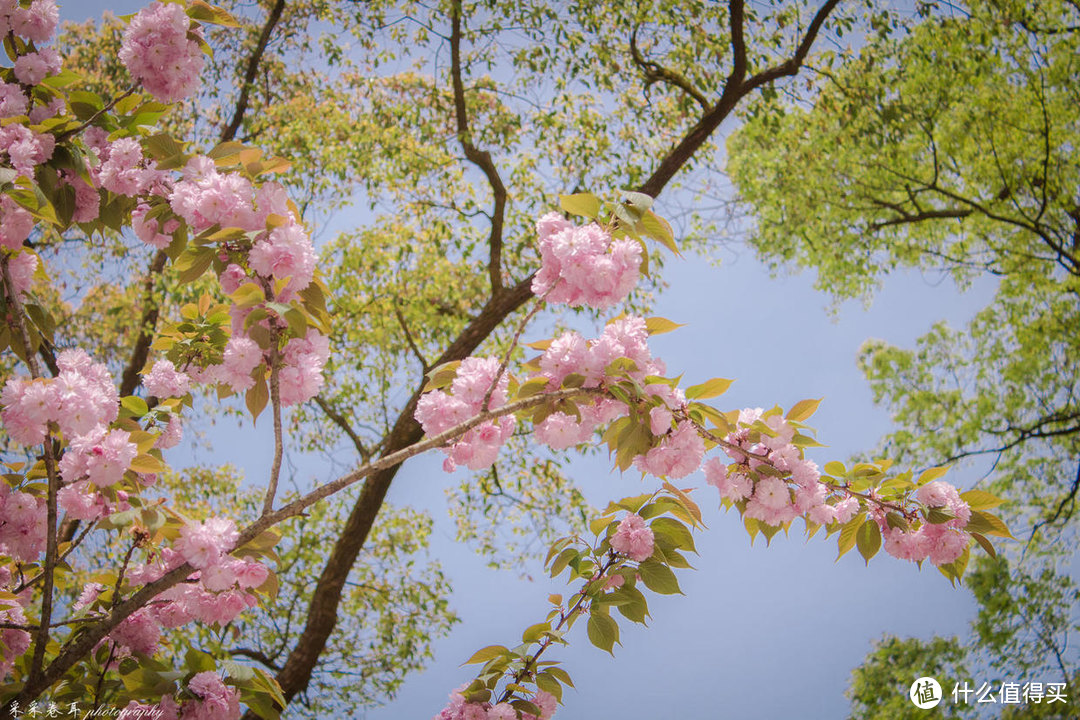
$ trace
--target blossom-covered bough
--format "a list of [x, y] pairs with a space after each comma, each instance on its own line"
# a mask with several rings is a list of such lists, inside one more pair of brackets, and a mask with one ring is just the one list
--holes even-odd
[[[203, 64], [203, 23], [231, 24], [228, 14], [203, 2], [156, 2], [130, 19], [120, 55], [136, 84], [109, 100], [84, 90], [48, 44], [59, 20], [54, 0], [0, 0], [0, 27], [12, 67], [0, 69], [0, 254], [0, 349], [11, 351], [24, 367], [3, 382], [0, 419], [12, 443], [25, 451], [26, 461], [6, 461], [0, 496], [0, 711], [7, 718], [45, 697], [61, 706], [107, 702], [172, 718], [237, 718], [244, 707], [261, 717], [276, 717], [286, 701], [272, 676], [259, 669], [191, 650], [178, 667], [161, 660], [171, 631], [193, 622], [220, 628], [276, 591], [274, 526], [364, 478], [427, 450], [442, 448], [446, 470], [488, 468], [517, 427], [530, 427], [537, 442], [559, 451], [598, 440], [608, 445], [616, 467], [658, 479], [656, 491], [614, 502], [590, 524], [590, 535], [561, 538], [547, 555], [552, 577], [566, 573], [577, 588], [567, 599], [553, 594], [549, 616], [525, 630], [520, 646], [480, 649], [469, 662], [483, 663], [478, 677], [453, 695], [441, 718], [549, 718], [571, 676], [546, 654], [585, 615], [589, 641], [610, 652], [620, 635], [612, 609], [633, 622], [646, 622], [647, 591], [674, 594], [703, 516], [689, 489], [674, 485], [702, 468], [726, 508], [737, 508], [750, 534], [770, 537], [802, 518], [808, 533], [837, 534], [840, 554], [856, 546], [868, 562], [881, 548], [900, 559], [931, 562], [953, 581], [961, 577], [975, 543], [993, 554], [987, 535], [1009, 536], [1001, 520], [986, 511], [999, 501], [980, 490], [961, 493], [941, 479], [945, 468], [894, 473], [888, 461], [818, 467], [804, 452], [817, 444], [805, 423], [818, 404], [806, 400], [789, 409], [723, 411], [705, 402], [722, 394], [730, 382], [719, 378], [683, 388], [648, 348], [649, 336], [676, 327], [667, 319], [618, 316], [590, 341], [575, 332], [528, 345], [542, 354], [519, 367], [510, 362], [529, 321], [544, 307], [561, 304], [606, 310], [624, 300], [648, 267], [649, 240], [675, 250], [671, 229], [641, 193], [627, 193], [607, 205], [589, 193], [561, 196], [563, 214], [551, 212], [537, 221], [541, 265], [532, 282], [536, 301], [501, 357], [472, 357], [433, 369], [415, 414], [428, 436], [404, 449], [388, 453], [281, 506], [276, 502], [283, 446], [282, 408], [307, 401], [318, 393], [329, 352], [326, 293], [302, 215], [271, 176], [288, 163], [232, 141], [201, 152], [155, 129], [163, 112], [195, 91]], [[107, 368], [81, 349], [53, 346], [54, 320], [40, 299], [50, 284], [38, 247], [76, 229], [87, 237], [125, 230], [164, 254], [182, 284], [213, 274], [219, 291], [204, 293], [158, 334], [142, 375], [143, 394], [121, 394]], [[232, 518], [191, 519], [154, 490], [168, 450], [178, 444], [197, 393], [242, 396], [253, 418], [269, 409], [276, 445], [261, 516], [244, 528]], [[97, 568], [75, 602], [58, 602], [57, 579], [71, 573], [96, 533], [118, 538], [125, 550], [113, 568]]]

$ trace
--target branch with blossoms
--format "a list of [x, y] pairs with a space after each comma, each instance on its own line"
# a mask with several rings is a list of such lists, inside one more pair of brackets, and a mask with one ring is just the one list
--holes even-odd
[[[781, 408], [722, 411], [703, 401], [724, 394], [731, 382], [720, 377], [682, 389], [648, 348], [649, 336], [679, 327], [665, 318], [620, 317], [609, 322], [600, 337], [588, 341], [575, 331], [529, 345], [543, 354], [522, 366], [527, 378], [503, 375], [518, 338], [516, 334], [503, 358], [473, 358], [434, 369], [415, 415], [430, 435], [482, 408], [483, 388], [497, 405], [515, 397], [540, 396], [580, 388], [595, 391], [590, 397], [550, 399], [503, 421], [488, 423], [446, 445], [444, 470], [489, 468], [518, 420], [532, 421], [534, 438], [554, 450], [564, 450], [602, 438], [619, 470], [637, 469], [663, 481], [663, 494], [623, 500], [591, 524], [599, 540], [583, 552], [561, 539], [549, 551], [553, 577], [570, 565], [572, 578], [586, 581], [567, 607], [559, 599], [546, 621], [526, 629], [519, 647], [488, 646], [468, 661], [485, 663], [478, 678], [454, 692], [438, 720], [551, 718], [569, 674], [538, 658], [554, 643], [561, 643], [578, 614], [589, 612], [589, 641], [610, 652], [618, 637], [618, 626], [606, 608], [615, 605], [630, 619], [643, 623], [648, 609], [634, 581], [658, 592], [678, 592], [672, 567], [690, 567], [679, 551], [693, 548], [691, 530], [700, 526], [700, 512], [687, 494], [669, 483], [703, 469], [707, 483], [719, 489], [722, 507], [737, 508], [752, 539], [760, 533], [768, 540], [802, 517], [809, 537], [824, 527], [828, 536], [837, 533], [840, 556], [857, 546], [867, 563], [882, 547], [893, 556], [918, 563], [928, 559], [954, 583], [963, 576], [973, 543], [994, 554], [988, 535], [1012, 537], [1001, 519], [986, 511], [1002, 501], [978, 489], [964, 493], [940, 479], [946, 468], [929, 468], [916, 479], [910, 471], [890, 475], [891, 462], [859, 463], [850, 469], [831, 461], [822, 469], [804, 453], [818, 444], [805, 423], [817, 409], [818, 400], [801, 400], [785, 414]], [[595, 221], [580, 227], [559, 214], [547, 214], [536, 224], [543, 266], [534, 279], [533, 292], [551, 303], [604, 309], [624, 299], [645, 266], [643, 236], [665, 243], [670, 238], [645, 197], [632, 196], [605, 209], [592, 194], [562, 196], [563, 210]], [[621, 507], [631, 513], [621, 521], [610, 515]], [[719, 447], [730, 462], [705, 454]]]
[[663, 489], [651, 494], [625, 498], [609, 506], [603, 515], [589, 523], [594, 538], [588, 541], [576, 535], [559, 539], [550, 548], [546, 561], [552, 578], [567, 572], [567, 583], [582, 581], [576, 593], [565, 602], [561, 594], [548, 596], [553, 608], [544, 620], [524, 630], [521, 645], [511, 649], [497, 644], [479, 650], [465, 664], [484, 664], [475, 680], [451, 694], [449, 704], [435, 718], [442, 720], [476, 717], [491, 720], [549, 720], [562, 700], [564, 686], [574, 687], [570, 674], [555, 661], [539, 659], [555, 644], [567, 644], [565, 636], [579, 618], [587, 616], [587, 636], [594, 645], [611, 653], [619, 638], [619, 625], [610, 612], [613, 608], [630, 621], [644, 625], [650, 614], [643, 588], [662, 595], [681, 592], [673, 568], [690, 568], [683, 552], [695, 552], [692, 531], [702, 527], [700, 510], [686, 493], [665, 482]]

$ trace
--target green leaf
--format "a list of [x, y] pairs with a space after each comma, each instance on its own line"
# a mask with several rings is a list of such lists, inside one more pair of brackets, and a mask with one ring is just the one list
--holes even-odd
[[522, 384], [518, 389], [516, 394], [518, 398], [522, 399], [534, 396], [546, 391], [550, 381], [547, 377], [534, 377]]
[[598, 612], [594, 609], [590, 616], [587, 627], [588, 638], [593, 645], [612, 654], [614, 645], [619, 640], [619, 630], [616, 621], [604, 612]]
[[970, 532], [979, 532], [983, 534], [1003, 537], [1011, 539], [1015, 539], [1004, 522], [997, 516], [987, 512], [979, 511], [972, 511], [971, 516], [966, 527]]
[[143, 454], [135, 456], [130, 465], [130, 469], [138, 473], [145, 474], [155, 474], [163, 472], [165, 467], [161, 460], [154, 456], [149, 454]]
[[868, 567], [869, 560], [879, 551], [882, 542], [880, 530], [875, 520], [868, 518], [859, 528], [857, 532], [856, 544]]
[[601, 208], [600, 200], [594, 195], [590, 193], [586, 192], [566, 195], [559, 194], [560, 207], [566, 212], [572, 215], [581, 216], [594, 220], [599, 216]]
[[428, 372], [427, 376], [428, 380], [424, 388], [424, 392], [442, 388], [450, 385], [455, 378], [460, 361], [454, 361], [439, 365]]
[[997, 557], [996, 550], [991, 542], [983, 535], [979, 533], [971, 532], [971, 536], [975, 539], [988, 555], [993, 558]]
[[666, 333], [685, 326], [662, 317], [649, 317], [645, 322], [649, 335], [657, 335]]
[[1007, 501], [983, 490], [973, 489], [960, 494], [960, 498], [966, 502], [972, 510], [981, 510], [993, 508], [1006, 502]]
[[704, 383], [686, 388], [685, 394], [688, 399], [706, 399], [719, 396], [726, 392], [734, 380], [719, 378], [712, 378]]
[[575, 687], [570, 676], [566, 671], [559, 667], [551, 666], [546, 669], [545, 672], [555, 677], [563, 684], [571, 687]]
[[137, 417], [141, 417], [145, 415], [149, 412], [149, 408], [145, 400], [137, 396], [126, 396], [121, 399], [121, 406]]
[[462, 665], [476, 664], [488, 662], [488, 661], [501, 656], [510, 655], [509, 649], [500, 645], [491, 645], [477, 651], [466, 661]]
[[181, 283], [190, 283], [202, 276], [205, 271], [209, 268], [216, 254], [214, 248], [207, 246], [190, 246], [180, 254], [174, 264], [175, 269], [179, 272], [178, 279]]
[[552, 563], [550, 571], [550, 577], [555, 577], [561, 573], [569, 564], [571, 560], [580, 556], [580, 552], [577, 548], [571, 547], [563, 550]]
[[810, 418], [817, 410], [822, 399], [805, 399], [798, 402], [790, 409], [786, 415], [786, 419], [798, 422], [802, 422]]
[[659, 242], [677, 256], [681, 254], [675, 241], [673, 231], [669, 223], [651, 210], [646, 210], [637, 224], [635, 229], [640, 233]]
[[618, 611], [625, 617], [633, 622], [640, 624], [644, 624], [646, 619], [649, 615], [646, 598], [637, 588], [624, 585], [615, 592], [627, 598], [627, 602], [617, 605]]
[[551, 631], [551, 627], [549, 622], [540, 622], [529, 627], [523, 632], [522, 639], [524, 643], [532, 643], [537, 641], [543, 637], [546, 633]]
[[660, 517], [650, 522], [650, 527], [656, 537], [666, 539], [668, 545], [677, 549], [683, 549], [691, 551], [696, 551], [692, 534], [688, 528], [677, 520], [667, 517]]
[[238, 308], [247, 308], [255, 305], [264, 302], [266, 299], [263, 289], [256, 283], [252, 282], [248, 282], [242, 285], [228, 296]]
[[245, 398], [245, 404], [255, 421], [269, 402], [269, 391], [265, 379], [260, 379], [255, 382], [254, 386], [247, 391]]
[[631, 206], [643, 213], [651, 208], [654, 202], [654, 198], [644, 193], [633, 191], [624, 191], [624, 201]]
[[921, 486], [933, 481], [945, 475], [948, 471], [948, 466], [936, 466], [928, 469], [921, 473], [916, 484]]
[[838, 537], [838, 548], [839, 552], [837, 560], [853, 548], [856, 543], [856, 535], [865, 518], [865, 513], [860, 513], [842, 527]]
[[541, 672], [536, 675], [535, 681], [538, 688], [552, 695], [558, 700], [562, 700], [563, 689], [559, 682], [548, 672]]
[[827, 474], [837, 478], [847, 475], [847, 470], [844, 464], [837, 461], [830, 461], [825, 464], [824, 469]]
[[659, 594], [682, 594], [675, 574], [666, 566], [653, 560], [646, 560], [639, 564], [638, 571], [646, 587]]

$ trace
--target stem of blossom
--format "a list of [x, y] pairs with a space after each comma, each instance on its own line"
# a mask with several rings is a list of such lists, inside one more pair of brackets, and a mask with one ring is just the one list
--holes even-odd
[[[903, 508], [900, 504], [895, 504], [876, 498], [869, 494], [856, 492], [842, 485], [838, 485], [819, 480], [824, 485], [834, 491], [844, 493], [876, 504], [884, 510], [898, 512], [909, 520], [914, 520], [916, 512]], [[715, 435], [699, 423], [686, 417], [685, 419], [690, 422], [701, 436], [715, 443], [722, 448], [731, 450], [769, 465], [775, 467], [768, 456], [755, 453], [727, 441]]]
[[[45, 565], [42, 572], [43, 579], [40, 624], [35, 641], [34, 651], [27, 683], [40, 679], [43, 672], [45, 651], [48, 644], [52, 610], [55, 570], [57, 559], [57, 498], [59, 483], [53, 442], [52, 423], [48, 423], [43, 444], [43, 456], [48, 481], [47, 498], [46, 552]], [[4, 292], [22, 343], [26, 363], [34, 379], [42, 375], [25, 321], [25, 310], [11, 277], [9, 262], [10, 257], [5, 255], [0, 262], [3, 279]]]
[[136, 539], [128, 549], [125, 555], [124, 561], [118, 573], [117, 579], [114, 587], [111, 607], [115, 607], [119, 601], [121, 589], [126, 572], [132, 556], [135, 550], [142, 543]]
[[517, 346], [521, 335], [528, 324], [540, 310], [544, 303], [544, 296], [539, 298], [532, 308], [526, 315], [516, 329], [510, 345], [505, 353], [498, 369], [490, 386], [486, 392], [481, 407], [485, 411], [490, 410], [490, 400], [502, 376], [508, 367], [513, 351]]
[[[63, 553], [58, 556], [57, 562], [63, 562], [81, 543], [86, 537], [97, 525], [93, 523], [88, 523], [81, 533], [68, 547]], [[43, 579], [44, 571], [30, 579], [23, 582], [12, 592], [17, 595], [27, 588], [32, 586]], [[53, 623], [52, 626], [56, 627], [65, 623]]]
[[274, 443], [274, 456], [268, 485], [261, 515], [266, 516], [272, 511], [278, 485], [282, 461], [283, 447], [283, 437], [280, 395], [280, 352], [277, 345], [278, 340], [276, 331], [272, 336], [270, 361], [271, 365], [270, 386], [270, 397], [273, 419]]
[[57, 144], [83, 131], [91, 125], [104, 114], [111, 110], [118, 102], [134, 93], [138, 88], [138, 84], [134, 84], [121, 94], [115, 97], [107, 104], [84, 122], [75, 128], [67, 131], [57, 136], [56, 141]]
[[868, 493], [861, 493], [853, 490], [843, 485], [838, 485], [824, 481], [818, 480], [825, 486], [834, 491], [841, 492], [854, 497], [860, 498], [868, 502], [874, 503], [884, 510], [897, 512], [901, 514], [908, 520], [914, 520], [917, 515], [915, 511], [905, 509], [901, 505], [888, 502], [874, 497]]
[[539, 405], [549, 401], [573, 398], [578, 396], [603, 394], [605, 389], [598, 387], [564, 389], [525, 398], [483, 412], [437, 435], [428, 437], [404, 449], [382, 456], [347, 474], [318, 488], [271, 513], [261, 516], [241, 532], [237, 545], [241, 546], [255, 538], [263, 531], [290, 517], [301, 514], [306, 508], [384, 468], [391, 467], [428, 450], [444, 446], [470, 430], [488, 421]]
[[[603, 577], [616, 561], [617, 557], [614, 553], [609, 551], [609, 558], [593, 579], [587, 580], [577, 594], [574, 604], [560, 613], [560, 619], [553, 629], [557, 633], [572, 618], [577, 614], [588, 595], [587, 591], [590, 585]], [[514, 676], [509, 686], [519, 684], [529, 673], [531, 668], [535, 666], [541, 656], [552, 643], [550, 636], [546, 636], [540, 641], [540, 645], [535, 654], [527, 658], [521, 669]], [[513, 691], [508, 686], [504, 691], [498, 702], [507, 702]]]
[[116, 642], [111, 643], [107, 662], [102, 666], [95, 692], [93, 707], [87, 716], [92, 717], [97, 715], [96, 711], [100, 705], [101, 699], [101, 693], [105, 676], [109, 668], [114, 659], [117, 648]]
[[770, 464], [768, 456], [755, 453], [748, 450], [744, 449], [717, 436], [699, 423], [684, 415], [680, 419], [684, 419], [692, 425], [702, 437], [711, 441], [726, 450], [731, 450], [760, 461]]

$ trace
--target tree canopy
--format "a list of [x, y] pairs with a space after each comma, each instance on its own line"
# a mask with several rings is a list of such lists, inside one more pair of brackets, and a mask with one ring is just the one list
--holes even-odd
[[[867, 40], [808, 68], [808, 87], [780, 97], [748, 119], [729, 141], [731, 175], [755, 219], [748, 241], [776, 269], [812, 269], [818, 286], [838, 300], [870, 297], [890, 273], [906, 268], [945, 274], [963, 288], [979, 277], [996, 282], [994, 298], [963, 328], [937, 323], [910, 349], [868, 339], [858, 359], [878, 402], [888, 407], [898, 428], [883, 439], [879, 450], [922, 463], [966, 463], [984, 472], [984, 486], [1009, 498], [1005, 511], [1024, 530], [1010, 563], [982, 561], [971, 584], [981, 608], [966, 648], [968, 661], [997, 672], [1030, 673], [1039, 666], [1067, 682], [1076, 676], [1078, 657], [1066, 649], [1078, 610], [1067, 567], [1076, 550], [1075, 503], [1080, 480], [1080, 408], [1077, 404], [1080, 295], [1080, 205], [1077, 146], [1080, 117], [1077, 88], [1080, 6], [1071, 1], [1030, 3], [1004, 0], [979, 0], [965, 3], [921, 4], [909, 20], [883, 17]], [[860, 676], [878, 663], [875, 655], [856, 673], [853, 698], [864, 703]], [[935, 651], [940, 663], [952, 655]]]

